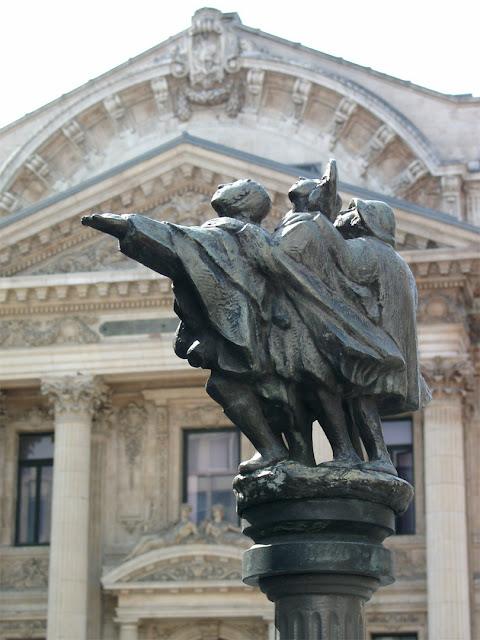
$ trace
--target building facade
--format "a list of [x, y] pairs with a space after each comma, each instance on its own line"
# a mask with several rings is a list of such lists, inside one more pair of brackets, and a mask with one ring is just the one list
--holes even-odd
[[[238, 16], [204, 8], [194, 15], [189, 29], [0, 131], [0, 372], [1, 404], [0, 451], [0, 639], [145, 640], [265, 640], [273, 638], [273, 607], [260, 592], [241, 583], [241, 556], [248, 543], [240, 536], [229, 487], [239, 460], [251, 455], [251, 447], [204, 392], [206, 372], [191, 369], [174, 355], [171, 343], [176, 324], [170, 281], [121, 256], [112, 240], [80, 225], [80, 216], [97, 212], [134, 212], [183, 224], [200, 224], [214, 215], [209, 203], [217, 184], [248, 176], [263, 184], [272, 197], [273, 210], [266, 222], [272, 229], [289, 207], [286, 191], [299, 175], [319, 177], [329, 156], [337, 158], [344, 207], [351, 197], [386, 200], [397, 217], [397, 249], [414, 272], [419, 290], [418, 326], [421, 367], [434, 395], [430, 405], [413, 416], [394, 416], [385, 422], [385, 435], [397, 467], [415, 484], [415, 503], [386, 544], [397, 553], [397, 582], [377, 592], [367, 607], [367, 638], [466, 640], [480, 636], [479, 365], [480, 263], [480, 98], [440, 94], [243, 26]], [[318, 462], [332, 455], [318, 427], [315, 436]]]

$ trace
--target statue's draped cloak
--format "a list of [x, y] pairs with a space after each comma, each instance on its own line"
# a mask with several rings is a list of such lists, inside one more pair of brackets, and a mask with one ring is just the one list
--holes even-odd
[[264, 383], [276, 379], [312, 388], [323, 385], [344, 395], [376, 395], [383, 414], [415, 410], [426, 400], [426, 386], [418, 371], [415, 316], [416, 290], [414, 279], [407, 265], [390, 246], [371, 237], [345, 241], [327, 219], [320, 215], [286, 226], [272, 235], [258, 225], [224, 217], [212, 220], [199, 227], [187, 227], [167, 222], [158, 222], [139, 215], [130, 215], [130, 231], [119, 245], [123, 253], [173, 280], [176, 300], [175, 309], [181, 320], [176, 339], [176, 353], [199, 366], [237, 376], [258, 385], [260, 392]]

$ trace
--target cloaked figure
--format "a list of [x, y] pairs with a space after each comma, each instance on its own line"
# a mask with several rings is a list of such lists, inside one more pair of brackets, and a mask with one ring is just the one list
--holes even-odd
[[[83, 223], [118, 237], [122, 253], [173, 279], [176, 312], [181, 321], [176, 335], [175, 352], [194, 366], [212, 370], [206, 390], [224, 409], [227, 416], [246, 434], [258, 452], [239, 467], [244, 473], [288, 459], [314, 466], [311, 430], [313, 420], [318, 419], [333, 448], [334, 460], [327, 464], [344, 467], [361, 466], [395, 474], [381, 435], [380, 416], [418, 409], [428, 401], [428, 390], [419, 372], [415, 322], [416, 286], [406, 262], [394, 250], [395, 221], [392, 209], [383, 203], [355, 201], [349, 211], [337, 216], [341, 204], [336, 189], [336, 166], [331, 162], [323, 179], [306, 186], [301, 178], [288, 192], [293, 206], [272, 235], [260, 225], [272, 206], [269, 197], [261, 185], [247, 179], [219, 187], [211, 202], [219, 216], [199, 227], [187, 227], [134, 215], [97, 214], [83, 218]], [[355, 423], [369, 456], [369, 462], [360, 460], [349, 436]]]

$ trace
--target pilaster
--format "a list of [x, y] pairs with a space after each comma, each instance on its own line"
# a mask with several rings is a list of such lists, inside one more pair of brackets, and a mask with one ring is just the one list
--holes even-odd
[[55, 431], [54, 466], [48, 602], [48, 640], [86, 640], [87, 632], [88, 537], [89, 525], [90, 438], [92, 413], [100, 401], [105, 390], [90, 376], [78, 375], [44, 379], [41, 386], [43, 394], [47, 395], [54, 406]]
[[433, 399], [424, 412], [424, 438], [426, 510], [428, 623], [429, 639], [434, 640], [446, 640], [457, 638], [468, 640], [471, 636], [467, 525], [463, 411], [463, 402], [472, 365], [467, 361], [456, 361], [449, 359], [436, 358], [423, 370], [433, 394]]

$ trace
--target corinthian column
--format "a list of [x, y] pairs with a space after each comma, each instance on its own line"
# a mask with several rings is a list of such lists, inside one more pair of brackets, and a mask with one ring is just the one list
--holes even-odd
[[89, 483], [90, 469], [90, 442], [91, 420], [95, 402], [99, 401], [102, 390], [89, 376], [70, 376], [61, 378], [50, 378], [42, 381], [42, 393], [48, 395], [55, 408], [55, 432], [52, 515], [49, 574], [47, 635], [50, 640], [86, 640], [87, 610], [88, 550]]
[[453, 363], [437, 358], [425, 373], [434, 397], [425, 410], [424, 426], [426, 514], [428, 614], [428, 628], [430, 640], [450, 640], [454, 638], [469, 640], [471, 636], [466, 505], [464, 445], [463, 412], [463, 398], [466, 386], [466, 378], [470, 369], [468, 363]]

